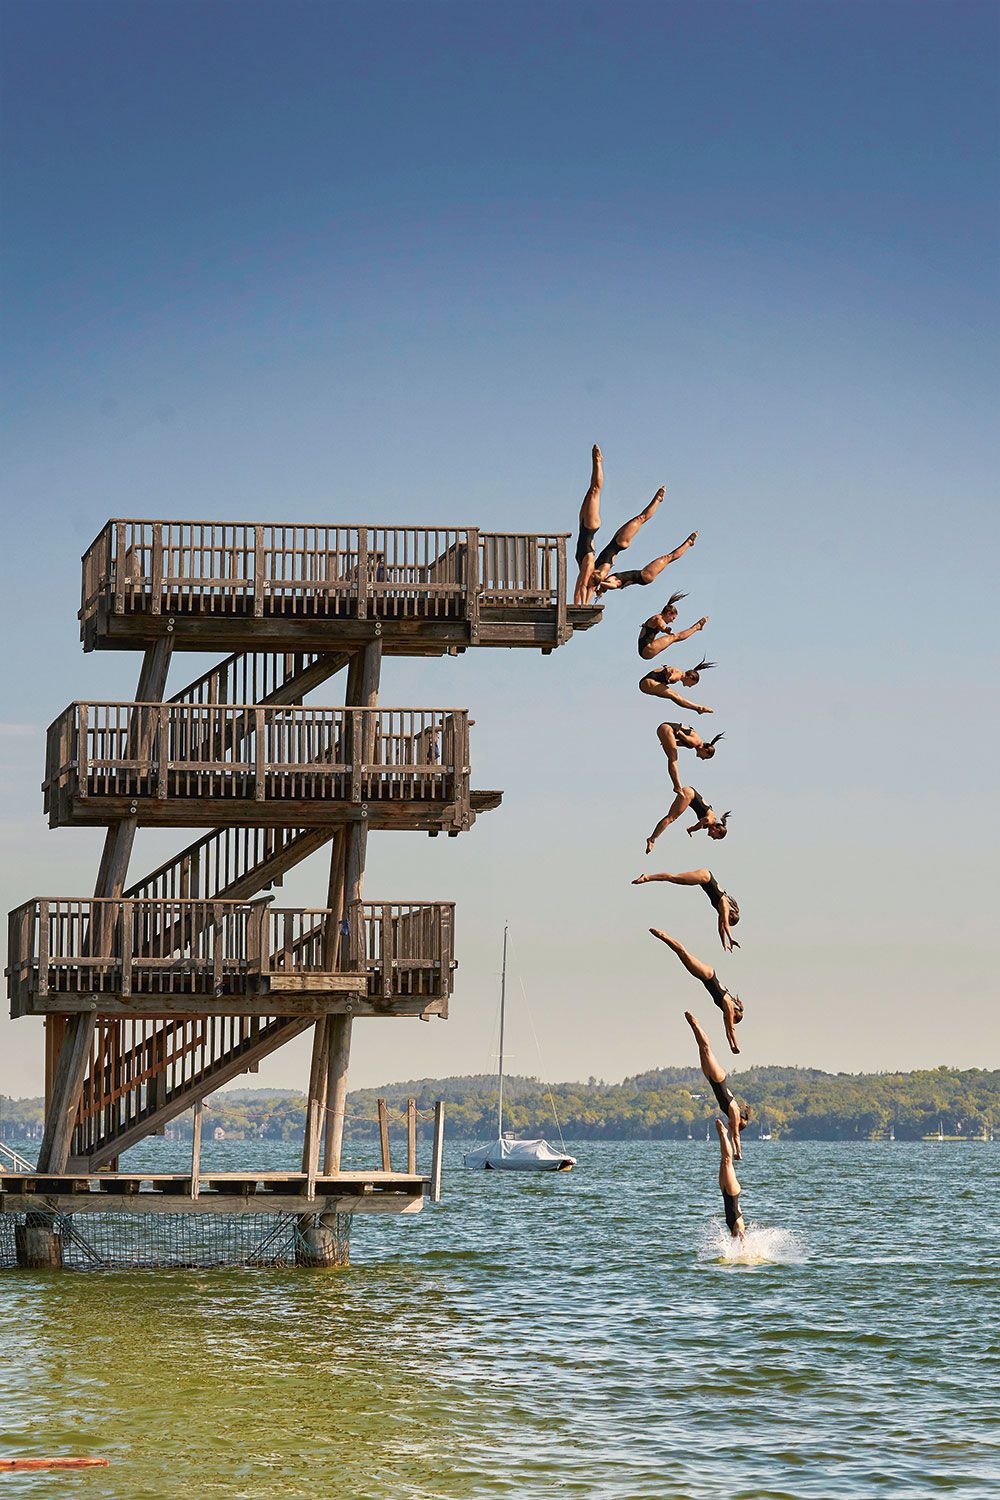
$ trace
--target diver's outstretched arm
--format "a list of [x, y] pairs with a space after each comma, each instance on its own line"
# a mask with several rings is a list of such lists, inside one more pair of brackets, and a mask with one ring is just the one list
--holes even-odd
[[741, 946], [739, 942], [733, 938], [730, 925], [730, 906], [728, 896], [724, 894], [720, 901], [718, 912], [718, 929], [721, 942], [724, 950], [730, 951]]
[[700, 714], [711, 713], [715, 711], [709, 707], [694, 703], [686, 699], [669, 686], [659, 675], [664, 669], [657, 669], [657, 671], [649, 673], [639, 680], [639, 690], [646, 695], [659, 697], [672, 702], [685, 709]]
[[650, 928], [649, 933], [670, 947], [688, 971], [693, 976], [706, 983], [714, 977], [715, 971], [713, 967], [705, 963], [692, 954], [677, 940], [661, 930]]
[[694, 789], [684, 785], [676, 796], [667, 814], [659, 821], [646, 842], [646, 854], [650, 853], [654, 845], [665, 830], [685, 812], [690, 805], [694, 795]]

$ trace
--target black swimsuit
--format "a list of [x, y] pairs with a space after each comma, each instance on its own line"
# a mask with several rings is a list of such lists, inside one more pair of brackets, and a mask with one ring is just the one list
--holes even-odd
[[736, 1234], [738, 1221], [741, 1216], [740, 1203], [740, 1194], [732, 1195], [723, 1191], [724, 1207], [727, 1226], [732, 1234]]
[[619, 553], [623, 549], [617, 538], [617, 532], [602, 550], [598, 557], [595, 565], [598, 570], [604, 567], [610, 569]]
[[593, 554], [594, 542], [598, 528], [587, 528], [581, 522], [576, 549], [576, 563], [581, 566], [587, 557]]
[[721, 1110], [724, 1115], [728, 1115], [729, 1105], [734, 1101], [735, 1097], [725, 1081], [721, 1082], [710, 1080], [711, 1086]]
[[619, 587], [623, 588], [637, 584], [643, 586], [653, 580], [642, 579], [642, 570], [627, 570], [616, 574], [619, 582]]
[[700, 820], [705, 818], [712, 809], [710, 805], [706, 803], [698, 792], [694, 791], [690, 806]]
[[638, 641], [638, 648], [640, 655], [645, 647], [649, 645], [655, 640], [658, 633], [657, 629], [648, 625], [643, 625], [641, 628]]
[[724, 999], [728, 997], [728, 992], [718, 979], [717, 974], [713, 971], [711, 978], [701, 980], [712, 997], [715, 1004], [721, 1008]]
[[727, 896], [726, 892], [720, 888], [714, 875], [709, 871], [709, 880], [705, 882], [703, 887], [708, 897], [716, 911], [720, 910], [722, 898]]

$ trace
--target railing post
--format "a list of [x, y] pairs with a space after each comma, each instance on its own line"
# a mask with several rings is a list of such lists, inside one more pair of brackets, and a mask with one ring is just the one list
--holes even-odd
[[224, 931], [222, 923], [222, 910], [219, 903], [213, 901], [211, 905], [212, 919], [213, 969], [213, 985], [215, 994], [219, 995], [222, 991], [223, 967]]
[[163, 585], [163, 558], [162, 523], [157, 522], [152, 525], [151, 593], [151, 613], [158, 616], [161, 612]]
[[38, 905], [39, 939], [38, 944], [38, 960], [39, 970], [38, 993], [43, 996], [49, 993], [48, 971], [49, 965], [49, 904], [47, 900], [39, 900]]
[[469, 528], [467, 532], [466, 555], [466, 613], [469, 626], [469, 638], [471, 644], [478, 644], [480, 632], [480, 538], [478, 528]]
[[120, 937], [121, 955], [121, 992], [123, 997], [131, 996], [132, 990], [132, 923], [133, 905], [132, 901], [122, 901], [119, 905], [121, 939]]
[[76, 710], [76, 753], [78, 793], [81, 798], [85, 798], [89, 795], [88, 781], [89, 777], [88, 764], [88, 709], [86, 704], [78, 704]]
[[381, 904], [381, 963], [382, 967], [381, 988], [382, 997], [387, 1000], [392, 997], [394, 988], [394, 974], [396, 947], [391, 905]]
[[124, 592], [126, 568], [125, 523], [118, 520], [115, 524], [115, 558], [114, 581], [114, 604], [113, 609], [115, 614], [124, 614]]
[[254, 710], [255, 740], [255, 789], [254, 794], [257, 801], [264, 801], [265, 791], [266, 759], [265, 751], [266, 747], [265, 738], [265, 710], [257, 706]]
[[[169, 764], [169, 705], [163, 704], [156, 711], [158, 720], [157, 735], [157, 798], [164, 801], [167, 796], [167, 788]], [[140, 714], [144, 711], [140, 708]], [[152, 713], [151, 709], [146, 711]]]
[[200, 1168], [202, 1133], [203, 1100], [199, 1098], [195, 1103], [193, 1109], [191, 1176], [190, 1195], [191, 1199], [198, 1199], [200, 1191]]
[[251, 971], [265, 977], [270, 971], [270, 923], [269, 919], [270, 905], [274, 898], [270, 895], [250, 903], [247, 932], [248, 950], [248, 961]]
[[566, 538], [559, 537], [557, 541], [556, 617], [556, 644], [561, 645], [568, 639], [569, 633], [567, 627], [567, 573]]
[[443, 1161], [444, 1117], [444, 1100], [435, 1101], [433, 1147], [430, 1192], [430, 1201], [436, 1203], [441, 1201], [441, 1185]]
[[416, 1101], [414, 1097], [409, 1097], [407, 1101], [407, 1175], [416, 1175]]
[[351, 803], [360, 803], [362, 799], [362, 781], [364, 746], [362, 731], [362, 711], [358, 709], [351, 709]]
[[356, 615], [359, 620], [368, 618], [369, 576], [368, 532], [366, 527], [359, 527], [358, 532], [357, 565], [357, 600]]
[[255, 618], [262, 618], [264, 611], [265, 579], [265, 564], [264, 529], [263, 525], [254, 525], [254, 596], [253, 612]]
[[381, 1154], [381, 1170], [385, 1172], [391, 1172], [391, 1162], [387, 1105], [385, 1099], [381, 1098], [378, 1101], [378, 1114]]

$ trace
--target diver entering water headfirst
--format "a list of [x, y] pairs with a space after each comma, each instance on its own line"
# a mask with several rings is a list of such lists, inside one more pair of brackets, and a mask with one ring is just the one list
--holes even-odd
[[[594, 542], [601, 524], [600, 497], [603, 484], [603, 458], [599, 445], [594, 445], [592, 452], [592, 471], [591, 482], [581, 507], [576, 555], [579, 572], [574, 597], [575, 605], [589, 605], [599, 590], [624, 586], [621, 582], [607, 582], [617, 555], [627, 548], [639, 530], [655, 513], [665, 495], [665, 488], [661, 487], [646, 507], [621, 526], [594, 561]], [[661, 563], [647, 581], [651, 581], [668, 561], [673, 561], [672, 555]], [[690, 538], [675, 555], [679, 555], [694, 541]]]
[[651, 854], [653, 847], [664, 831], [690, 807], [697, 816], [697, 821], [686, 830], [689, 836], [700, 830], [705, 830], [710, 838], [717, 840], [727, 837], [727, 822], [731, 812], [727, 810], [720, 818], [697, 790], [689, 786], [682, 786], [676, 795], [666, 815], [659, 821], [646, 841], [646, 853]]
[[745, 1103], [741, 1108], [727, 1083], [727, 1073], [715, 1057], [706, 1034], [693, 1013], [685, 1011], [685, 1017], [693, 1032], [699, 1048], [701, 1068], [715, 1095], [721, 1111], [726, 1117], [735, 1159], [742, 1159], [740, 1132], [750, 1120], [750, 1108]]
[[674, 633], [670, 630], [679, 615], [675, 605], [688, 596], [680, 591], [671, 596], [660, 612], [649, 617], [641, 626], [638, 641], [638, 653], [643, 660], [650, 660], [671, 646], [684, 641], [703, 629], [710, 617], [703, 617], [688, 629]]
[[742, 1021], [744, 1013], [743, 1004], [738, 995], [731, 994], [720, 982], [714, 968], [695, 957], [680, 942], [661, 930], [649, 928], [651, 935], [670, 947], [690, 973], [704, 984], [717, 1007], [722, 1011], [726, 1035], [732, 1052], [737, 1055], [740, 1050], [735, 1037], [735, 1026]]
[[675, 722], [664, 722], [657, 727], [657, 736], [668, 762], [668, 768], [671, 782], [676, 792], [680, 793], [682, 789], [678, 772], [678, 747], [693, 749], [700, 760], [710, 760], [714, 758], [716, 745], [725, 735], [721, 732], [708, 741], [704, 741], [692, 727]]
[[743, 1239], [746, 1232], [745, 1222], [741, 1211], [740, 1202], [741, 1188], [733, 1167], [733, 1150], [726, 1125], [718, 1117], [715, 1122], [720, 1142], [721, 1157], [719, 1175], [719, 1184], [723, 1199], [726, 1222], [732, 1237]]
[[703, 867], [695, 870], [673, 874], [667, 872], [641, 875], [632, 881], [633, 885], [663, 881], [680, 885], [701, 886], [718, 914], [718, 929], [723, 948], [728, 951], [741, 946], [732, 936], [730, 929], [740, 921], [740, 909], [736, 900], [720, 887], [716, 878], [711, 870]]

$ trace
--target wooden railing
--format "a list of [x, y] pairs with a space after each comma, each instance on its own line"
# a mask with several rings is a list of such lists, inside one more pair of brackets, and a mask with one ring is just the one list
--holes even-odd
[[369, 997], [384, 1000], [413, 996], [448, 998], [452, 988], [454, 906], [450, 903], [352, 903], [342, 924], [329, 909], [275, 909], [267, 902], [40, 898], [23, 904], [9, 914], [8, 989], [14, 1014], [24, 1013], [33, 997], [88, 994], [128, 997], [154, 997], [198, 995], [210, 998], [243, 993], [251, 981], [272, 976], [361, 972], [366, 975]]
[[471, 527], [406, 528], [136, 520], [113, 520], [106, 525], [83, 556], [81, 625], [102, 609], [109, 614], [242, 615], [249, 617], [462, 618], [477, 621], [479, 606], [564, 606], [566, 595], [566, 534], [481, 532]]
[[127, 899], [230, 899], [247, 900], [273, 883], [279, 883], [285, 871], [323, 845], [331, 836], [331, 830], [232, 825], [213, 830], [173, 856], [122, 892]]
[[467, 710], [392, 708], [364, 709], [175, 703], [146, 704], [120, 703], [73, 703], [49, 726], [44, 791], [47, 810], [53, 789], [69, 785], [80, 797], [187, 798], [230, 800], [345, 800], [351, 802], [410, 799], [467, 803], [469, 787], [469, 723]]
[[297, 1024], [276, 1016], [208, 1014], [200, 1016], [161, 1020], [145, 1017], [98, 1017], [74, 1131], [72, 1151], [77, 1158], [91, 1159], [109, 1142], [113, 1143], [97, 1161], [105, 1161], [117, 1155], [118, 1143], [131, 1131], [135, 1140], [145, 1133], [140, 1123], [158, 1115], [167, 1118], [228, 1077], [295, 1031]]

